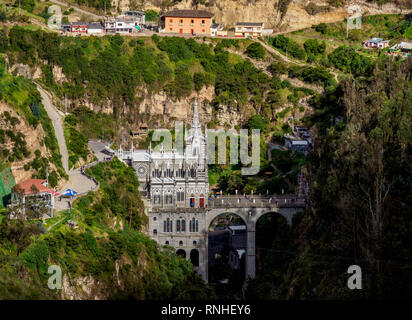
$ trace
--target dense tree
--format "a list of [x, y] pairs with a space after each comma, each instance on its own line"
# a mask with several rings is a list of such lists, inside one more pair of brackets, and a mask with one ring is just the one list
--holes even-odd
[[315, 55], [322, 54], [324, 53], [326, 48], [326, 44], [323, 40], [323, 42], [320, 42], [316, 39], [309, 39], [305, 41], [304, 45], [305, 51], [309, 54], [313, 54]]
[[[346, 79], [334, 90], [316, 98], [313, 102], [315, 112], [311, 120], [316, 126], [318, 151], [309, 156], [311, 191], [308, 209], [293, 223], [295, 254], [278, 270], [265, 271], [249, 284], [248, 291], [252, 294], [266, 292], [265, 297], [312, 299], [317, 298], [330, 298], [341, 299], [410, 297], [411, 290], [412, 242], [411, 228], [404, 228], [411, 225], [410, 213], [412, 209], [411, 179], [412, 165], [412, 84], [412, 59], [396, 61], [386, 58], [379, 61], [372, 72], [372, 76], [366, 79], [362, 77]], [[350, 291], [347, 287], [345, 274], [349, 266], [355, 264], [362, 267], [363, 289]], [[268, 282], [275, 290], [267, 292], [265, 286]], [[275, 277], [280, 271], [285, 277]], [[335, 122], [340, 116], [343, 122]]]
[[246, 50], [246, 53], [249, 57], [260, 60], [264, 58], [265, 56], [266, 51], [265, 50], [261, 44], [257, 42], [254, 42], [248, 46]]

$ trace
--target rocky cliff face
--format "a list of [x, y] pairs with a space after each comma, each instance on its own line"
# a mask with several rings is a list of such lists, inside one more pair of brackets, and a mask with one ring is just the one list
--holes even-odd
[[[349, 4], [356, 4], [360, 6], [363, 13], [375, 14], [392, 13], [404, 13], [409, 12], [412, 8], [412, 4], [410, 0], [400, 0], [380, 6], [374, 2], [372, 3], [365, 0], [351, 1], [347, 1], [343, 7], [337, 8], [332, 6], [325, 0], [205, 0], [204, 4], [198, 5], [198, 9], [208, 10], [214, 14], [214, 20], [218, 23], [222, 23], [228, 27], [233, 27], [237, 21], [255, 21], [264, 22], [266, 28], [273, 28], [275, 32], [288, 31], [309, 27], [315, 24], [323, 23], [330, 23], [340, 21], [348, 16], [347, 8]], [[175, 2], [164, 0], [152, 0], [146, 1], [141, 5], [137, 0], [112, 0], [113, 14], [119, 7], [121, 10], [138, 9], [155, 9], [156, 11], [165, 12], [170, 9], [190, 9], [194, 8], [192, 0], [183, 0], [179, 2]]]
[[[0, 102], [0, 115], [6, 111], [10, 113], [11, 117], [16, 117], [20, 122], [14, 126], [11, 125], [0, 118], [0, 128], [5, 131], [7, 130], [11, 130], [16, 133], [18, 132], [23, 133], [27, 148], [30, 152], [29, 156], [22, 159], [14, 161], [11, 165], [11, 169], [17, 184], [18, 183], [25, 180], [31, 178], [35, 171], [30, 165], [29, 170], [25, 170], [24, 167], [35, 159], [35, 151], [39, 149], [43, 157], [50, 157], [51, 155], [43, 142], [45, 137], [44, 131], [41, 125], [38, 125], [36, 129], [35, 129], [26, 122], [23, 117], [16, 113], [14, 109], [13, 109], [3, 102]], [[0, 151], [5, 149], [12, 150], [14, 147], [14, 143], [9, 139], [7, 139], [4, 144], [0, 143]], [[50, 169], [56, 170], [54, 165], [50, 162]]]

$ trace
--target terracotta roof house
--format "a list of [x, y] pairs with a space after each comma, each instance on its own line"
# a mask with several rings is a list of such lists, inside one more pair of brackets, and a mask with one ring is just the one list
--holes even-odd
[[160, 24], [162, 32], [169, 33], [173, 33], [195, 35], [210, 35], [211, 33], [210, 28], [211, 30], [212, 20], [213, 14], [207, 11], [203, 10], [173, 10], [164, 14], [161, 18]]

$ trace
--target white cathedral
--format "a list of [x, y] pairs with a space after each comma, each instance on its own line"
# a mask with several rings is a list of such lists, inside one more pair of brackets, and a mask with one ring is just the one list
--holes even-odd
[[176, 149], [168, 150], [164, 149], [162, 144], [155, 152], [149, 145], [148, 150], [133, 150], [133, 144], [131, 150], [127, 151], [121, 149], [116, 153], [120, 159], [129, 165], [134, 167], [139, 180], [141, 194], [144, 196], [145, 207], [149, 218], [149, 235], [160, 244], [176, 247], [177, 253], [188, 259], [190, 259], [197, 270], [203, 277], [207, 279], [207, 264], [203, 257], [207, 256], [207, 239], [206, 210], [209, 191], [208, 173], [207, 169], [206, 128], [204, 134], [199, 120], [197, 100], [194, 105], [194, 114], [191, 128], [185, 138], [185, 147], [180, 151]]

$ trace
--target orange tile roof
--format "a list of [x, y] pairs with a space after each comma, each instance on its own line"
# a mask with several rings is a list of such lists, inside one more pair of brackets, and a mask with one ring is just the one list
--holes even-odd
[[31, 189], [33, 184], [39, 191], [39, 193], [46, 192], [54, 193], [55, 192], [42, 184], [47, 181], [45, 180], [47, 179], [28, 179], [16, 185], [16, 188], [21, 189], [23, 190], [25, 195], [31, 194], [33, 193]]

